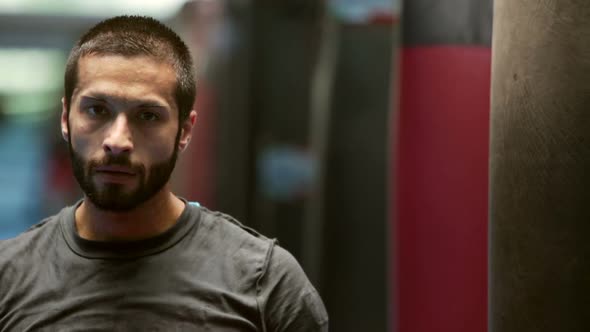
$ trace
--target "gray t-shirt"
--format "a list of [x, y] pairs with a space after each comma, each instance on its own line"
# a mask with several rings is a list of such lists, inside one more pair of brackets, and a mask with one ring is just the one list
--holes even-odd
[[175, 226], [159, 236], [141, 241], [112, 243], [89, 241], [78, 236], [75, 226], [74, 213], [76, 206], [64, 208], [60, 213], [43, 221], [18, 237], [0, 242], [0, 331], [143, 331], [328, 331], [328, 317], [321, 299], [294, 258], [271, 240], [242, 225], [231, 217], [186, 203], [186, 207]]

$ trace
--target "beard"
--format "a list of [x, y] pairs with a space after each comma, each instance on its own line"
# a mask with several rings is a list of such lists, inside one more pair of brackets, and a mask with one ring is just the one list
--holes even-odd
[[[97, 207], [103, 210], [110, 211], [120, 212], [132, 210], [148, 200], [158, 193], [169, 180], [171, 174], [175, 166], [178, 153], [178, 142], [175, 143], [173, 152], [170, 158], [162, 162], [154, 164], [147, 168], [144, 165], [132, 163], [129, 155], [107, 155], [103, 158], [99, 160], [89, 160], [85, 159], [73, 149], [70, 138], [68, 145], [72, 164], [73, 172], [82, 190], [90, 201]], [[116, 166], [130, 167], [137, 177], [138, 183], [135, 188], [128, 190], [125, 189], [125, 185], [116, 183], [106, 183], [100, 186], [97, 185], [93, 178], [96, 173], [95, 168], [103, 166]]]

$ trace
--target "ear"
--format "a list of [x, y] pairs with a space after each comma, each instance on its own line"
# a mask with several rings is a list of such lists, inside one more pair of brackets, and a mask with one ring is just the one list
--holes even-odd
[[182, 123], [181, 128], [181, 133], [179, 141], [179, 151], [184, 151], [187, 147], [191, 139], [192, 135], [192, 130], [196, 122], [197, 118], [197, 113], [195, 110], [191, 110], [186, 120]]
[[61, 120], [61, 128], [62, 136], [67, 143], [69, 135], [68, 128], [68, 113], [67, 108], [68, 110], [68, 105], [66, 104], [65, 97], [62, 97], [61, 101], [62, 105]]

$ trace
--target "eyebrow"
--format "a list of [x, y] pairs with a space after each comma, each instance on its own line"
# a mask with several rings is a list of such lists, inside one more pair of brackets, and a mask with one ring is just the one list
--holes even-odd
[[157, 108], [167, 108], [160, 101], [148, 98], [144, 99], [135, 99], [131, 100], [124, 98], [120, 98], [115, 96], [98, 93], [94, 93], [80, 96], [81, 101], [91, 100], [108, 104], [110, 100], [114, 100], [117, 102], [128, 103], [132, 103], [140, 107]]

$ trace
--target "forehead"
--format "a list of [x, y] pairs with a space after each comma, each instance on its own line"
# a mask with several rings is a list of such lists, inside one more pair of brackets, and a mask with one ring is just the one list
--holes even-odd
[[73, 93], [72, 99], [81, 94], [90, 94], [95, 93], [130, 99], [148, 96], [165, 99], [171, 106], [175, 106], [174, 99], [174, 93], [176, 85], [176, 77], [174, 68], [170, 63], [145, 56], [134, 56], [130, 57], [118, 55], [87, 55], [80, 58], [78, 62], [78, 68], [77, 83]]

